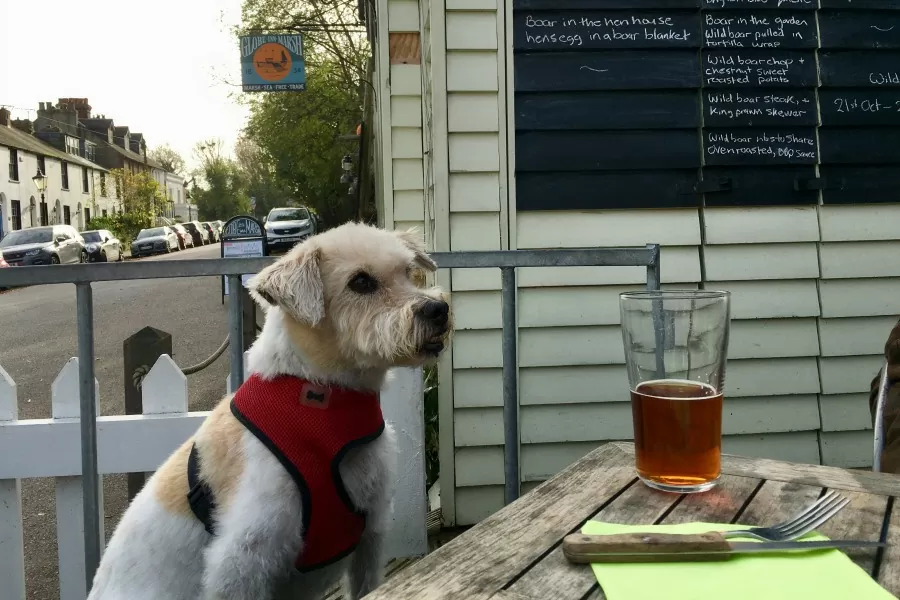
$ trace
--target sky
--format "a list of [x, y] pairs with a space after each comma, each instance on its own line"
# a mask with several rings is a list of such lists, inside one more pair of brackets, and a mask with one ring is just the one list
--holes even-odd
[[14, 118], [35, 118], [39, 102], [56, 101], [62, 97], [88, 98], [95, 114], [102, 114], [134, 132], [143, 133], [150, 149], [166, 143], [178, 151], [191, 167], [196, 165], [192, 150], [197, 142], [211, 138], [222, 139], [226, 149], [231, 150], [247, 118], [247, 109], [235, 101], [240, 92], [240, 69], [237, 42], [229, 30], [240, 21], [241, 0], [156, 0], [147, 3], [134, 0], [0, 0], [0, 104], [9, 106]]

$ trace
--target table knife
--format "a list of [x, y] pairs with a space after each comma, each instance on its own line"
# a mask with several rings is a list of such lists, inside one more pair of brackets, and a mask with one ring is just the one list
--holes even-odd
[[694, 562], [727, 560], [738, 554], [763, 553], [855, 548], [874, 548], [886, 546], [884, 542], [853, 540], [762, 542], [738, 541], [726, 540], [720, 533], [711, 532], [702, 534], [682, 534], [638, 533], [603, 535], [570, 534], [563, 540], [563, 553], [570, 562], [583, 564], [598, 563]]

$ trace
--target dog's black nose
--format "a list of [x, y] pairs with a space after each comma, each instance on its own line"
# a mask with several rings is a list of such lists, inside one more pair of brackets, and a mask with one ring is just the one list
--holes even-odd
[[429, 300], [424, 304], [420, 310], [420, 313], [424, 319], [443, 325], [447, 322], [449, 314], [449, 307], [448, 303], [442, 300]]

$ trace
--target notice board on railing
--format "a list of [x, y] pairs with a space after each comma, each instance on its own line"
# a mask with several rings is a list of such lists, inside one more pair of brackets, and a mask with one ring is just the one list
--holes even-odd
[[518, 210], [562, 210], [600, 208], [655, 208], [700, 206], [777, 205], [827, 204], [900, 202], [900, 0], [513, 0], [513, 21], [516, 198]]

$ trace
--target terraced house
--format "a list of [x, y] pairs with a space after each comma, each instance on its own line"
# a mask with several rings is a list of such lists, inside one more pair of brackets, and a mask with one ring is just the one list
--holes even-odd
[[[86, 157], [78, 137], [62, 136], [63, 150], [35, 136], [34, 123], [28, 120], [11, 120], [9, 111], [0, 107], [0, 163], [6, 167], [0, 178], [0, 236], [13, 230], [52, 224], [70, 224], [82, 230], [93, 215], [105, 214], [114, 210], [117, 202], [113, 191], [106, 188], [103, 183], [108, 173], [107, 169]], [[43, 182], [35, 179], [40, 175], [44, 176]], [[43, 198], [39, 186], [44, 183]]]

